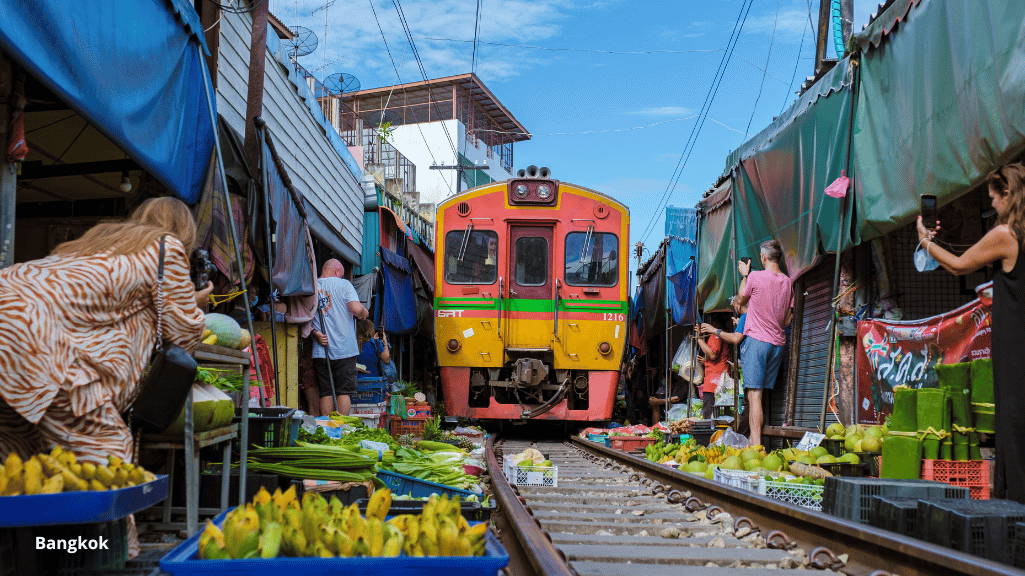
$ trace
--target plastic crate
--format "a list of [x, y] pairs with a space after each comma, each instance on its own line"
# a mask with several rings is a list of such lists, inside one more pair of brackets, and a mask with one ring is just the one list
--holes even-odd
[[1012, 560], [1012, 549], [1017, 523], [1025, 521], [1025, 505], [1013, 501], [1001, 500], [980, 501], [959, 499], [931, 499], [918, 502], [918, 535], [920, 539], [1001, 563], [1010, 564]]
[[609, 436], [605, 434], [594, 434], [588, 433], [587, 437], [590, 441], [603, 444], [608, 447], [610, 444]]
[[[330, 500], [332, 496], [337, 497], [343, 505], [349, 505], [360, 500], [368, 498], [370, 492], [366, 486], [362, 484], [350, 484], [349, 488], [343, 489], [321, 491], [317, 492], [326, 499]], [[306, 485], [309, 481], [313, 486], [333, 483], [333, 481], [315, 480], [306, 480], [292, 479], [291, 484], [295, 486], [297, 498], [301, 499], [307, 491]]]
[[428, 481], [390, 471], [380, 470], [376, 475], [395, 495], [407, 495], [413, 497], [426, 497], [433, 494], [463, 497], [473, 495], [474, 492]]
[[713, 480], [730, 486], [753, 492], [758, 492], [758, 486], [759, 482], [763, 482], [764, 478], [755, 473], [737, 470], [727, 470], [716, 468], [713, 473]]
[[919, 499], [915, 498], [892, 497], [874, 496], [872, 500], [872, 509], [870, 519], [870, 525], [906, 536], [916, 537], [917, 533], [916, 522], [917, 524], [918, 505]]
[[762, 495], [791, 504], [819, 511], [822, 509], [822, 503], [824, 486], [765, 480], [757, 482], [757, 492]]
[[423, 418], [403, 419], [396, 417], [389, 420], [390, 432], [392, 436], [399, 436], [409, 434], [416, 436], [422, 436], [425, 427], [425, 423], [429, 418], [425, 417]]
[[1011, 564], [1017, 568], [1025, 568], [1025, 523], [1015, 523], [1014, 538], [1011, 546], [1012, 560]]
[[859, 477], [865, 475], [865, 471], [868, 465], [865, 462], [856, 464], [845, 462], [839, 462], [835, 463], [819, 463], [818, 466], [835, 476], [848, 477]]
[[389, 389], [389, 383], [385, 377], [357, 377], [357, 389], [356, 393], [350, 395], [350, 401], [354, 404], [378, 404], [386, 401], [386, 397]]
[[867, 465], [864, 472], [866, 476], [879, 477], [880, 467], [881, 452], [855, 452], [861, 461], [863, 463]]
[[[268, 407], [264, 408], [250, 407], [248, 411], [250, 415], [248, 419], [248, 440], [250, 447], [254, 445], [261, 447], [284, 447], [289, 445], [292, 427], [292, 417], [297, 409], [286, 407]], [[239, 452], [241, 433], [231, 442], [235, 453]], [[233, 422], [241, 423], [241, 409], [237, 409]]]
[[[477, 557], [412, 557], [401, 555], [397, 557], [301, 558], [280, 557], [267, 559], [259, 558], [231, 560], [202, 560], [198, 558], [198, 541], [202, 531], [196, 533], [159, 560], [161, 570], [174, 576], [275, 576], [281, 574], [292, 576], [336, 576], [340, 574], [373, 574], [377, 576], [419, 576], [425, 574], [434, 574], [450, 576], [492, 576], [509, 564], [509, 556], [493, 532], [489, 530], [486, 537], [485, 555]], [[214, 520], [215, 525], [222, 526], [227, 511]]]
[[[26, 574], [77, 574], [85, 572], [105, 572], [124, 569], [127, 558], [127, 520], [123, 518], [100, 523], [38, 526], [0, 529], [0, 576], [20, 576]], [[76, 540], [80, 537], [87, 542], [96, 542], [95, 550], [87, 546], [69, 554], [66, 548], [58, 550], [37, 549], [37, 537], [49, 540]], [[105, 542], [106, 548], [100, 547]]]
[[168, 475], [159, 475], [156, 480], [135, 486], [111, 490], [70, 492], [0, 497], [0, 528], [9, 527], [78, 524], [92, 524], [116, 520], [149, 507], [162, 501], [168, 496]]
[[[495, 509], [494, 503], [490, 501], [488, 506], [482, 506], [482, 502], [461, 500], [460, 505], [461, 513], [466, 520], [471, 521], [488, 521], [492, 513]], [[421, 513], [426, 500], [393, 500], [388, 515], [395, 515], [412, 514], [415, 515]], [[365, 515], [366, 508], [370, 499], [362, 499], [357, 502], [360, 509]]]
[[691, 434], [697, 444], [701, 446], [708, 446], [712, 436], [717, 431], [714, 429], [692, 429]]
[[643, 436], [609, 436], [609, 446], [613, 449], [629, 452], [639, 449], [643, 449], [650, 444], [654, 444], [657, 439], [653, 437]]
[[907, 480], [860, 477], [826, 477], [822, 505], [822, 511], [829, 514], [868, 525], [871, 517], [872, 501], [873, 496], [890, 496], [916, 498], [968, 498], [969, 492], [967, 488], [955, 487], [939, 482], [917, 479]]
[[923, 460], [921, 478], [929, 480], [933, 480], [946, 483], [954, 486], [965, 487], [970, 490], [971, 498], [977, 500], [987, 500], [990, 496], [990, 485], [989, 480], [990, 460], [962, 461], [934, 460]]
[[510, 484], [521, 486], [554, 487], [558, 487], [558, 466], [544, 467], [534, 466], [529, 470], [513, 465], [510, 460], [504, 460], [504, 472]]
[[821, 440], [820, 446], [825, 447], [829, 453], [835, 457], [839, 457], [847, 453], [845, 445], [845, 439], [841, 438], [827, 439], [829, 438]]

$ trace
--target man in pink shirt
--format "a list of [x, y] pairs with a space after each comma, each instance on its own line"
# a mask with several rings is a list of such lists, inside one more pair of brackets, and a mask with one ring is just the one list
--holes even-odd
[[741, 276], [739, 293], [735, 300], [740, 305], [748, 305], [748, 311], [744, 332], [745, 338], [740, 347], [740, 356], [745, 392], [749, 398], [751, 435], [750, 444], [755, 445], [761, 444], [761, 432], [764, 419], [762, 408], [762, 389], [773, 389], [783, 355], [785, 342], [784, 327], [788, 324], [793, 298], [791, 281], [787, 275], [782, 273], [779, 266], [782, 250], [776, 239], [762, 242], [759, 252], [763, 270], [751, 272], [750, 262], [740, 261], [737, 268]]

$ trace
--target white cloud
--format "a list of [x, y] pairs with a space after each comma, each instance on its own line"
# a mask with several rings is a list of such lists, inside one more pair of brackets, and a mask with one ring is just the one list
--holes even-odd
[[661, 106], [659, 107], [652, 107], [630, 111], [628, 114], [638, 115], [659, 116], [681, 117], [693, 114], [693, 110], [689, 108], [677, 106]]
[[759, 34], [772, 35], [775, 27], [776, 39], [791, 40], [798, 43], [801, 37], [809, 23], [808, 9], [800, 9], [792, 8], [779, 10], [778, 19], [774, 10], [755, 16], [750, 16], [745, 23], [743, 31], [747, 34]]
[[[382, 39], [381, 28], [403, 83], [424, 79], [411, 50], [393, 2], [385, 0], [335, 2], [325, 9], [325, 0], [275, 0], [271, 6], [272, 12], [287, 26], [299, 25], [310, 29], [318, 36], [320, 44], [315, 52], [299, 59], [299, 63], [310, 71], [341, 57], [345, 59], [329, 65], [315, 76], [341, 71], [355, 73], [366, 88], [397, 83], [396, 74]], [[472, 42], [432, 41], [425, 38], [441, 38], [473, 41], [476, 4], [461, 0], [407, 0], [400, 4], [428, 79], [470, 72], [473, 49]], [[518, 44], [548, 40], [560, 34], [569, 12], [580, 7], [569, 0], [490, 0], [483, 3], [478, 38], [485, 41]], [[545, 61], [526, 50], [477, 44], [477, 73], [486, 81], [497, 81], [517, 76]]]

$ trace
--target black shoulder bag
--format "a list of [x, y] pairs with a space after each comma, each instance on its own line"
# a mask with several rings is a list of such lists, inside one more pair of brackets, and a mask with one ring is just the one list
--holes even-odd
[[132, 419], [148, 431], [159, 433], [164, 431], [174, 423], [180, 413], [195, 380], [198, 366], [194, 358], [178, 345], [163, 345], [162, 330], [162, 321], [163, 295], [162, 286], [164, 274], [165, 237], [161, 237], [157, 281], [157, 330], [156, 341], [150, 365], [140, 381], [140, 392], [134, 404]]

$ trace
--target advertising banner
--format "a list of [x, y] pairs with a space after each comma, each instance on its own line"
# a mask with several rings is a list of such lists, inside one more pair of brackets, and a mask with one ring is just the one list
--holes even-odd
[[858, 421], [863, 424], [880, 423], [893, 409], [893, 387], [900, 385], [916, 388], [929, 388], [937, 385], [934, 367], [938, 364], [952, 364], [991, 357], [991, 285], [987, 284], [980, 293], [980, 298], [950, 312], [925, 319], [910, 321], [865, 320], [858, 322], [857, 370], [858, 374]]

